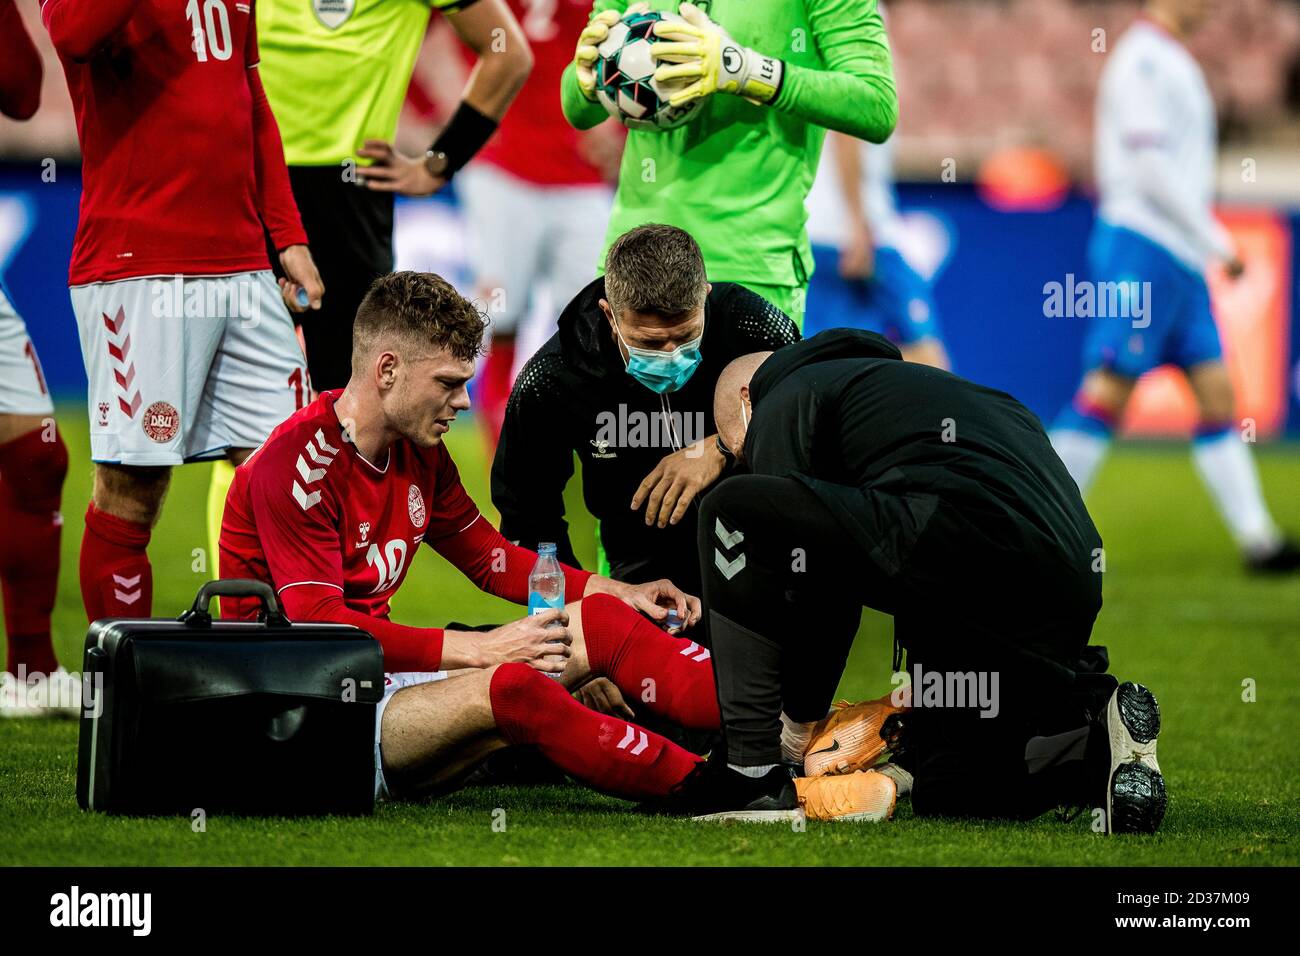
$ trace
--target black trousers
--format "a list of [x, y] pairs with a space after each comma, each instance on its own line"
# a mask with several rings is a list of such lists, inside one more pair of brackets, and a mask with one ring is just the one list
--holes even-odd
[[1090, 716], [1115, 682], [1085, 671], [1104, 670], [1104, 658], [1089, 660], [1088, 639], [1100, 602], [1100, 577], [1076, 574], [1058, 557], [1000, 549], [992, 510], [940, 506], [930, 517], [900, 568], [887, 574], [809, 487], [796, 479], [739, 475], [722, 482], [703, 499], [698, 535], [705, 606], [729, 761], [744, 766], [779, 762], [780, 712], [799, 722], [819, 719], [827, 714], [865, 605], [894, 615], [896, 641], [904, 647], [914, 679], [917, 667], [943, 675], [943, 688], [983, 686], [992, 699], [983, 707], [975, 692], [959, 707], [949, 693], [930, 708], [917, 686], [918, 706], [908, 715], [905, 765], [914, 772], [913, 806], [918, 814], [1031, 817], [1078, 795], [1087, 783]]
[[[320, 310], [293, 314], [303, 333], [311, 384], [317, 391], [344, 387], [351, 375], [352, 333], [356, 311], [374, 279], [393, 271], [393, 233], [394, 195], [373, 191], [344, 180], [342, 165], [315, 167], [290, 166], [288, 174], [312, 254], [326, 289]], [[277, 276], [282, 275], [274, 249], [269, 256]]]

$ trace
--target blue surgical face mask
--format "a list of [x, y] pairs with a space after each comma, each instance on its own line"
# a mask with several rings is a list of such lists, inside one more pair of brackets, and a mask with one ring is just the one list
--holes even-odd
[[616, 331], [629, 356], [625, 363], [628, 373], [645, 387], [658, 394], [673, 392], [684, 386], [694, 373], [702, 361], [700, 346], [702, 335], [670, 351], [663, 351], [635, 348], [625, 342], [615, 320]]

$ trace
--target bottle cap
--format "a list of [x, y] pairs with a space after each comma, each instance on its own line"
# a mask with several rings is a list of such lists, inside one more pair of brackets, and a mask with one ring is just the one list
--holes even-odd
[[552, 556], [556, 554], [557, 547], [555, 543], [551, 542], [539, 542], [538, 549], [538, 554], [543, 556], [550, 555]]

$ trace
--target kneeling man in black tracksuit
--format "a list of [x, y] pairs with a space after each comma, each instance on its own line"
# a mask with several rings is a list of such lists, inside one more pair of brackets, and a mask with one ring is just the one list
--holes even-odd
[[881, 773], [856, 755], [880, 752], [879, 720], [874, 739], [851, 721], [826, 716], [865, 605], [894, 616], [896, 672], [906, 649], [911, 701], [887, 776], [919, 815], [1032, 818], [1054, 807], [1101, 807], [1110, 832], [1153, 832], [1164, 813], [1165, 790], [1154, 753], [1160, 710], [1148, 689], [1107, 676], [1105, 649], [1088, 644], [1102, 601], [1102, 543], [1073, 482], [1035, 416], [1009, 395], [926, 366], [903, 362], [897, 348], [873, 333], [836, 329], [779, 350], [742, 357], [722, 372], [713, 413], [722, 440], [749, 470], [724, 480], [703, 501], [698, 528], [704, 601], [724, 726], [725, 760], [712, 760], [667, 807], [672, 812], [757, 818], [788, 811], [799, 801], [791, 777], [806, 758], [809, 773]]

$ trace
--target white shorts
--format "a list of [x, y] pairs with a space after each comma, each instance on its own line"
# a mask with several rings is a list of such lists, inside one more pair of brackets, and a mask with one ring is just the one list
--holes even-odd
[[[457, 191], [464, 204], [468, 256], [475, 283], [475, 295], [483, 299], [490, 318], [489, 330], [516, 335], [516, 367], [544, 344], [556, 328], [556, 316], [582, 288], [595, 279], [612, 203], [612, 189], [606, 185], [544, 186], [523, 181], [490, 164], [477, 161], [457, 175]], [[544, 291], [546, 298], [541, 308], [536, 297]]]
[[25, 415], [53, 415], [53, 406], [40, 364], [24, 323], [2, 289], [0, 289], [0, 414]]
[[230, 449], [255, 448], [306, 400], [307, 380], [303, 354], [272, 272], [266, 270], [225, 276], [137, 278], [72, 287], [70, 291], [87, 374], [92, 460], [147, 467], [221, 458]]
[[375, 769], [375, 794], [377, 800], [388, 799], [389, 792], [384, 778], [380, 739], [383, 715], [390, 700], [397, 691], [405, 687], [447, 679], [448, 674], [445, 670], [437, 672], [408, 672], [386, 673], [384, 694], [376, 709], [374, 753]]

